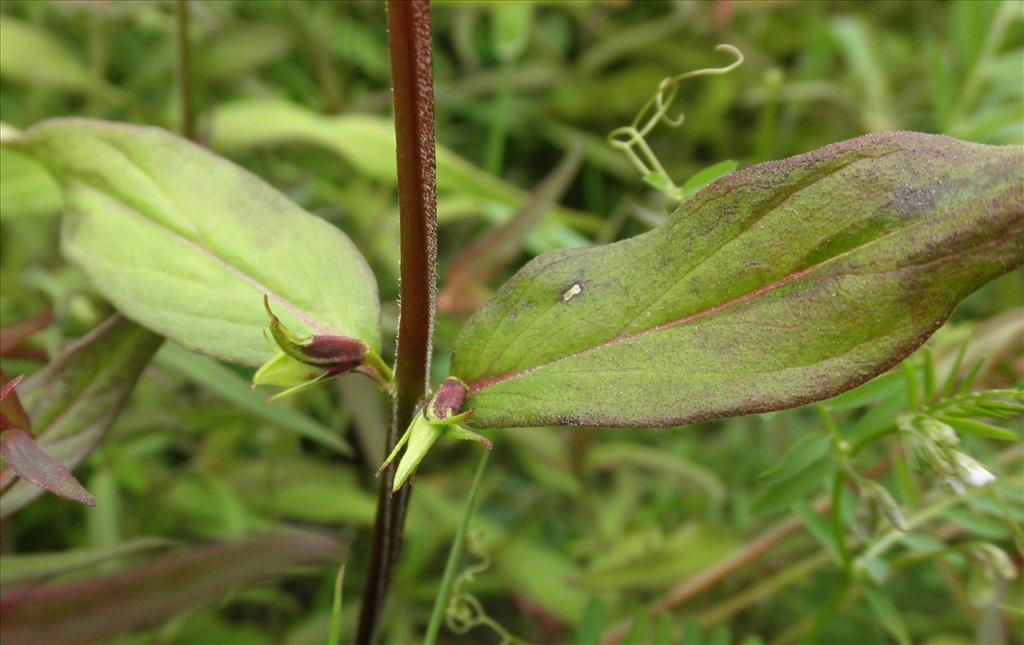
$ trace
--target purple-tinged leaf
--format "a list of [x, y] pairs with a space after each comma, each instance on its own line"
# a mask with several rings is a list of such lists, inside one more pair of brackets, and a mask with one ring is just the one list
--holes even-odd
[[0, 596], [0, 640], [6, 645], [19, 645], [31, 643], [58, 643], [66, 645], [104, 641], [116, 635], [155, 625], [185, 611], [217, 600], [234, 590], [247, 588], [274, 578], [293, 565], [334, 560], [341, 556], [339, 544], [315, 534], [290, 532], [263, 536], [238, 543], [201, 546], [164, 556], [132, 569], [107, 576], [59, 585], [42, 586], [6, 593]]
[[90, 506], [95, 506], [95, 499], [84, 489], [70, 472], [62, 465], [46, 455], [26, 431], [17, 429], [0, 432], [0, 453], [7, 465], [15, 471], [19, 477], [58, 496]]
[[31, 422], [22, 405], [16, 389], [24, 377], [19, 376], [11, 380], [0, 370], [0, 432], [18, 429], [27, 431], [31, 429]]
[[[33, 335], [51, 323], [53, 314], [51, 308], [39, 316], [6, 326], [0, 327], [0, 357], [15, 357], [28, 353], [21, 346]], [[38, 356], [31, 353], [31, 357], [45, 358], [45, 352]]]
[[521, 253], [529, 235], [555, 207], [577, 173], [582, 159], [582, 150], [579, 144], [575, 144], [558, 164], [530, 194], [509, 220], [486, 231], [455, 258], [439, 296], [437, 305], [440, 312], [465, 316], [476, 310], [483, 302], [487, 295], [487, 284]]
[[[84, 337], [66, 347], [52, 363], [24, 383], [18, 390], [30, 418], [36, 442], [41, 450], [69, 470], [74, 469], [97, 445], [119, 412], [142, 372], [163, 339], [120, 316], [113, 316]], [[42, 491], [26, 481], [15, 481], [14, 469], [0, 470], [0, 518], [5, 518], [39, 496]]]
[[112, 545], [46, 552], [38, 552], [7, 554], [0, 556], [0, 588], [11, 588], [39, 583], [52, 578], [82, 571], [98, 565], [106, 565], [115, 561], [120, 562], [139, 553], [168, 547], [174, 544], [172, 540], [154, 537], [142, 537]]
[[910, 354], [940, 326], [959, 301], [990, 280], [1024, 262], [1024, 152], [1021, 148], [976, 145], [945, 137], [902, 132], [866, 136], [778, 162], [763, 164], [730, 174], [693, 196], [657, 230], [610, 246], [550, 252], [529, 263], [467, 322], [456, 342], [451, 372], [470, 387], [465, 409], [476, 409], [474, 424], [483, 427], [558, 425], [633, 427], [676, 426], [714, 418], [787, 408], [833, 396], [873, 378]]

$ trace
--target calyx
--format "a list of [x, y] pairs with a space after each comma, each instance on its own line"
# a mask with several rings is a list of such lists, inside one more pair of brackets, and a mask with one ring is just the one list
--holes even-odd
[[491, 449], [493, 444], [490, 440], [468, 429], [461, 424], [469, 421], [474, 410], [463, 410], [468, 388], [461, 380], [455, 377], [448, 377], [427, 401], [381, 466], [377, 473], [382, 473], [404, 448], [404, 452], [397, 467], [392, 490], [396, 491], [403, 486], [438, 439], [443, 436], [455, 439], [472, 441], [483, 444], [487, 449]]

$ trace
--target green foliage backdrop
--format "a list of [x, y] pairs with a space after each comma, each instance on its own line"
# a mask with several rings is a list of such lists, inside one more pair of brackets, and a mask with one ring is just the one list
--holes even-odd
[[[496, 445], [479, 486], [440, 642], [795, 643], [1022, 643], [1024, 511], [1020, 409], [1024, 367], [1024, 277], [1019, 269], [981, 288], [958, 307], [923, 350], [878, 379], [819, 405], [674, 429], [606, 430], [511, 429], [488, 433]], [[30, 375], [23, 397], [42, 445], [69, 462], [98, 505], [82, 508], [2, 474], [0, 592], [22, 604], [4, 605], [13, 643], [34, 635], [118, 643], [324, 643], [330, 635], [338, 566], [343, 560], [341, 642], [351, 637], [365, 569], [388, 403], [364, 378], [348, 375], [267, 406], [269, 391], [249, 389], [252, 370], [223, 365], [108, 318], [115, 310], [103, 296], [102, 255], [75, 253], [76, 234], [116, 248], [119, 222], [65, 231], [65, 252], [86, 270], [71, 266], [60, 250], [61, 211], [69, 207], [83, 222], [103, 192], [86, 188], [66, 204], [53, 178], [29, 156], [4, 147], [0, 157], [0, 314], [5, 331], [50, 309], [53, 320], [14, 348], [2, 343], [4, 372]], [[463, 321], [503, 282], [538, 253], [601, 244], [642, 234], [662, 224], [675, 203], [653, 179], [645, 182], [605, 136], [629, 122], [666, 76], [724, 64], [717, 43], [736, 45], [746, 61], [730, 74], [686, 81], [674, 103], [687, 117], [679, 128], [658, 127], [647, 139], [667, 175], [684, 193], [733, 167], [727, 164], [686, 183], [701, 171], [730, 160], [744, 168], [868, 133], [910, 129], [996, 145], [1024, 144], [1024, 5], [1018, 2], [716, 2], [434, 2], [433, 7], [437, 107], [440, 309], [435, 338], [434, 383], [462, 368], [451, 353]], [[384, 6], [370, 2], [217, 0], [191, 2], [194, 98], [200, 143], [244, 167], [316, 217], [301, 234], [337, 255], [356, 243], [377, 278], [384, 338], [376, 338], [375, 310], [356, 311], [360, 336], [388, 359], [393, 352], [397, 310], [398, 222]], [[173, 2], [1, 1], [0, 6], [0, 121], [20, 130], [55, 117], [85, 116], [179, 130]], [[421, 641], [473, 480], [479, 446], [441, 441], [420, 467], [383, 639], [390, 644]], [[317, 294], [332, 272], [316, 255], [281, 259], [271, 243], [246, 271], [258, 278], [261, 260], [291, 263], [307, 280], [293, 298], [331, 324], [364, 301], [334, 292], [326, 305]], [[81, 372], [45, 362], [83, 335], [74, 350], [89, 357], [127, 347], [155, 354], [112, 426], [104, 413], [129, 391], [142, 366], [90, 358]], [[266, 321], [257, 295], [245, 336], [226, 335], [222, 357], [256, 365], [270, 355], [257, 330]], [[81, 405], [66, 416], [32, 393], [53, 382], [89, 401], [88, 381], [108, 407]], [[193, 306], [206, 312], [237, 293], [217, 292], [220, 266], [199, 253], [186, 268], [210, 279]], [[252, 217], [271, 220], [292, 212], [259, 184], [232, 197], [253, 204]], [[211, 162], [183, 198], [200, 199], [225, 168]], [[118, 307], [135, 316], [161, 295], [142, 291]], [[971, 287], [951, 282], [936, 298], [958, 298]], [[159, 266], [160, 244], [132, 251]], [[78, 170], [98, 175], [99, 160], [77, 158]], [[965, 165], [950, 171], [979, 182], [978, 171]], [[110, 333], [97, 341], [85, 334], [102, 323]], [[218, 218], [198, 226], [246, 227]], [[358, 290], [371, 293], [374, 280], [366, 271]], [[148, 158], [157, 175], [177, 170]]]

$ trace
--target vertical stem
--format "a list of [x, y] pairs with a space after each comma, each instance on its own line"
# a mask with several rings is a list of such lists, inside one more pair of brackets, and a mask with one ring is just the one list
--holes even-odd
[[[411, 422], [427, 390], [435, 303], [436, 263], [436, 219], [434, 111], [429, 0], [388, 0], [388, 19], [396, 134], [400, 220], [401, 265], [400, 270], [400, 313], [394, 385], [395, 397], [385, 454], [390, 453], [400, 434]], [[364, 591], [356, 643], [367, 644], [375, 642], [394, 567], [400, 552], [402, 531], [410, 489], [407, 485], [392, 495], [391, 490], [396, 467], [392, 464], [381, 477], [371, 557]]]
[[188, 34], [189, 12], [189, 0], [177, 0], [177, 48], [178, 52], [177, 69], [181, 119], [180, 130], [183, 136], [191, 140], [195, 141], [194, 116], [191, 82], [190, 53], [190, 46]]

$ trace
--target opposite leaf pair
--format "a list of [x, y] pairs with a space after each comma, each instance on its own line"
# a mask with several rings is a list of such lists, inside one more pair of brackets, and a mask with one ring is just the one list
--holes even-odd
[[[465, 384], [465, 406], [474, 409], [473, 426], [487, 428], [537, 426], [672, 427], [714, 418], [787, 408], [832, 396], [875, 377], [909, 355], [938, 328], [957, 304], [984, 283], [1024, 263], [1024, 154], [1019, 147], [982, 146], [923, 133], [887, 133], [867, 136], [729, 174], [696, 194], [654, 231], [610, 245], [545, 253], [526, 265], [467, 322], [455, 342], [450, 375]], [[66, 256], [82, 267], [97, 289], [129, 317], [192, 350], [261, 369], [259, 379], [295, 387], [341, 366], [318, 364], [344, 348], [346, 366], [366, 352], [359, 367], [387, 382], [387, 368], [377, 356], [381, 343], [376, 282], [364, 259], [341, 230], [302, 210], [258, 178], [206, 150], [160, 130], [82, 120], [56, 120], [21, 133], [5, 128], [1, 142], [39, 160], [61, 180], [68, 201], [61, 239]], [[278, 328], [279, 353], [268, 352], [263, 338], [266, 316], [259, 301], [267, 293], [289, 326], [315, 338], [340, 336], [363, 345], [310, 344]], [[410, 471], [439, 435], [460, 424], [426, 410], [407, 435]]]

